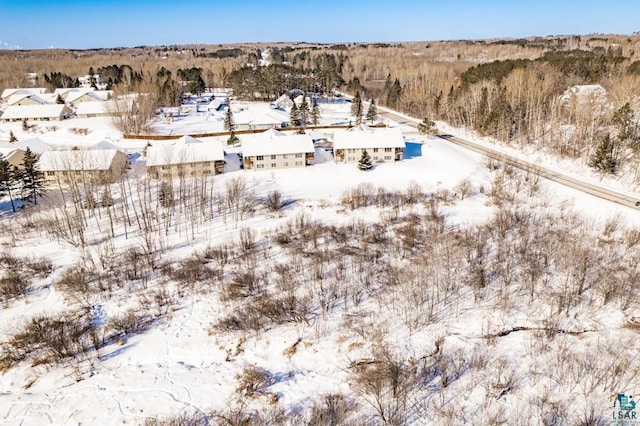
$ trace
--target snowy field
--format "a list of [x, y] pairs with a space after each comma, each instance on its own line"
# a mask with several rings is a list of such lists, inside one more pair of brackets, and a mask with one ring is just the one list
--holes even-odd
[[[615, 393], [637, 394], [640, 378], [635, 345], [640, 306], [629, 286], [640, 272], [632, 260], [640, 256], [640, 213], [503, 167], [491, 171], [482, 157], [442, 140], [407, 132], [410, 158], [362, 172], [353, 165], [337, 165], [320, 150], [321, 163], [308, 168], [259, 172], [232, 171], [205, 181], [174, 182], [175, 199], [171, 206], [161, 205], [158, 186], [132, 171], [127, 183], [112, 185], [113, 206], [88, 210], [60, 202], [59, 190], [15, 215], [3, 210], [0, 222], [0, 264], [6, 274], [20, 267], [10, 259], [50, 259], [50, 269], [31, 275], [24, 294], [0, 299], [0, 340], [5, 342], [0, 363], [0, 423], [9, 425], [140, 424], [158, 418], [208, 419], [211, 424], [225, 424], [223, 418], [266, 424], [344, 424], [543, 424], [576, 424], [589, 417], [608, 420]], [[0, 141], [12, 131], [21, 140], [37, 137], [54, 146], [88, 146], [106, 139], [134, 153], [144, 148], [144, 141], [123, 140], [106, 119], [72, 119], [23, 133], [20, 123], [0, 124]], [[69, 339], [78, 345], [55, 352], [33, 341], [27, 353], [7, 359], [7, 343], [39, 315], [55, 318], [58, 313], [92, 324], [90, 331]], [[194, 115], [167, 125], [174, 134], [221, 131], [220, 119]], [[348, 120], [348, 106], [334, 105], [322, 109], [325, 124]], [[283, 198], [276, 208], [269, 208], [269, 197], [278, 192]], [[257, 119], [270, 111], [264, 104], [251, 109]], [[88, 136], [77, 136], [70, 128], [89, 128]], [[241, 196], [234, 199], [231, 189], [241, 186]]]

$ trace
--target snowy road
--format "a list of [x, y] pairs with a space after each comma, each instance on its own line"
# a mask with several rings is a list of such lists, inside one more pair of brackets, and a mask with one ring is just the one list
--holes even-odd
[[[640, 194], [617, 190], [587, 181], [579, 176], [570, 174], [559, 170], [537, 164], [511, 154], [506, 153], [487, 145], [467, 140], [448, 134], [440, 134], [439, 137], [453, 143], [481, 154], [534, 174], [577, 190], [627, 207], [640, 208], [636, 203], [640, 203]], [[381, 114], [390, 119], [416, 128], [420, 120], [393, 111], [385, 108], [380, 108]]]

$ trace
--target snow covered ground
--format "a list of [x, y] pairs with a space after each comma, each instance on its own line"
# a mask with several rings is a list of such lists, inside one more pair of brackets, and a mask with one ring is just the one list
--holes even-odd
[[[442, 268], [437, 262], [458, 258], [452, 252], [486, 223], [487, 251], [497, 256], [501, 214], [513, 203], [516, 216], [532, 223], [547, 215], [557, 220], [540, 228], [554, 235], [565, 231], [579, 245], [578, 228], [584, 227], [585, 241], [599, 241], [591, 263], [604, 262], [600, 255], [618, 256], [624, 246], [630, 257], [638, 252], [629, 230], [640, 226], [639, 212], [542, 180], [536, 184], [502, 170], [489, 170], [482, 157], [445, 141], [409, 133], [411, 158], [392, 164], [379, 164], [369, 172], [327, 161], [308, 168], [259, 172], [230, 171], [208, 183], [221, 198], [231, 184], [241, 178], [258, 207], [240, 219], [211, 209], [191, 216], [187, 207], [172, 211], [153, 204], [149, 214], [155, 230], [147, 234], [135, 222], [116, 219], [114, 236], [110, 237], [106, 209], [86, 219], [86, 246], [74, 246], [46, 231], [41, 219], [51, 218], [46, 209], [62, 209], [52, 200], [14, 215], [5, 210], [1, 216], [0, 250], [22, 258], [33, 256], [50, 258], [53, 272], [33, 281], [27, 296], [6, 300], [0, 311], [0, 339], [5, 342], [32, 317], [89, 306], [98, 331], [108, 335], [109, 323], [129, 309], [147, 309], [153, 321], [145, 330], [106, 342], [98, 351], [51, 366], [22, 362], [0, 375], [0, 423], [12, 425], [70, 424], [141, 424], [153, 418], [227, 411], [244, 407], [262, 413], [281, 409], [293, 424], [326, 394], [343, 394], [357, 405], [350, 422], [376, 424], [382, 420], [375, 407], [375, 388], [354, 379], [355, 371], [376, 357], [377, 343], [386, 341], [394, 353], [418, 370], [440, 346], [440, 367], [425, 367], [406, 404], [413, 407], [405, 423], [433, 424], [542, 423], [543, 413], [574, 423], [580, 410], [596, 406], [598, 416], [608, 416], [611, 402], [600, 383], [590, 387], [582, 380], [590, 371], [578, 371], [578, 357], [591, 350], [601, 358], [579, 358], [592, 361], [591, 370], [600, 372], [597, 359], [630, 361], [634, 330], [625, 326], [630, 317], [640, 316], [637, 298], [622, 308], [614, 295], [608, 304], [601, 304], [595, 281], [556, 314], [544, 294], [558, 294], [571, 277], [560, 265], [569, 255], [550, 248], [548, 276], [541, 278], [533, 300], [523, 293], [524, 284], [498, 288], [507, 272], [496, 269], [485, 290], [465, 284], [468, 265], [454, 263]], [[225, 298], [235, 278], [252, 269], [267, 277], [263, 296], [277, 297], [288, 290], [312, 304], [306, 320], [291, 320], [279, 325], [266, 322], [261, 330], [224, 330], [219, 322], [257, 302], [251, 296], [238, 301]], [[106, 119], [76, 119], [41, 126], [34, 132], [23, 132], [20, 123], [0, 124], [0, 140], [11, 130], [20, 140], [35, 136], [55, 146], [83, 146], [107, 139], [133, 152], [143, 149], [145, 141], [123, 140]], [[214, 246], [237, 245], [250, 229], [257, 243], [255, 258], [238, 256], [217, 270], [211, 257], [206, 260], [213, 271], [222, 271], [222, 278], [207, 277], [177, 282], [174, 265]], [[118, 274], [99, 266], [101, 259], [117, 264], [130, 247], [143, 249], [151, 244], [158, 250], [156, 262], [172, 264], [173, 272], [151, 268], [148, 280], [136, 278], [126, 283], [112, 279]], [[351, 209], [341, 203], [347, 191], [365, 184], [404, 194], [413, 183], [421, 190], [420, 201], [396, 208], [372, 205]], [[63, 288], [58, 282], [77, 264], [93, 265], [110, 277], [114, 290], [94, 292], [84, 298]], [[436, 223], [431, 205], [444, 224], [425, 241], [413, 241], [417, 250], [395, 251], [394, 238], [409, 238], [413, 214], [424, 228]], [[221, 121], [194, 115], [171, 124], [174, 133], [196, 133], [222, 130]], [[340, 227], [356, 229], [363, 223], [389, 231], [388, 243], [358, 244], [373, 232], [370, 227], [344, 245], [338, 242]], [[534, 331], [514, 332], [497, 338], [489, 335], [517, 326], [543, 330], [555, 316], [561, 330], [596, 330], [590, 334], [564, 334], [545, 339]], [[331, 302], [325, 310], [318, 301], [333, 281], [318, 276], [336, 277], [346, 267], [343, 285], [354, 293]], [[412, 293], [401, 282], [418, 279], [422, 288], [440, 281], [451, 294], [437, 296]], [[349, 119], [348, 105], [323, 105], [323, 121], [328, 124]], [[239, 381], [251, 367], [268, 372], [251, 392], [239, 389]], [[638, 375], [630, 379], [621, 372], [608, 393], [637, 391]], [[403, 273], [396, 290], [378, 281], [385, 265]], [[287, 206], [276, 213], [264, 208], [263, 201], [277, 189]], [[326, 270], [311, 272], [316, 258], [334, 254], [345, 259], [345, 265], [321, 264]], [[278, 284], [276, 271], [287, 265], [306, 265]], [[354, 252], [378, 251], [359, 273]], [[521, 193], [501, 207], [496, 189], [503, 181], [507, 193]], [[116, 186], [114, 214], [118, 219], [123, 198]], [[302, 229], [327, 226], [316, 240]], [[69, 128], [88, 128], [88, 136], [78, 137]], [[437, 297], [436, 314], [426, 309], [431, 297]], [[146, 181], [132, 179], [130, 188], [144, 188]], [[254, 108], [256, 118], [265, 112], [265, 105]], [[482, 258], [482, 253], [470, 250], [469, 257]], [[506, 258], [520, 259], [515, 248]], [[460, 369], [446, 374], [447, 364]], [[425, 297], [424, 304], [411, 304], [419, 297]], [[539, 234], [530, 244], [548, 238]], [[294, 242], [277, 242], [288, 235]], [[418, 266], [433, 267], [425, 273]], [[605, 235], [607, 225], [615, 228]]]

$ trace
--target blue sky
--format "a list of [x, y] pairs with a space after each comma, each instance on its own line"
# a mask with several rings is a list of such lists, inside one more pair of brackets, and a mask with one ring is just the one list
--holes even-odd
[[490, 38], [499, 37], [523, 37], [533, 35], [609, 33], [629, 34], [640, 30], [640, 0], [593, 1], [555, 0], [494, 0], [484, 1], [408, 0], [365, 1], [357, 0], [292, 1], [288, 0], [237, 1], [201, 0], [110, 1], [72, 0], [45, 1], [41, 0], [0, 0], [0, 48], [83, 48], [170, 44], [299, 41], [336, 43], [341, 42], [384, 42]]

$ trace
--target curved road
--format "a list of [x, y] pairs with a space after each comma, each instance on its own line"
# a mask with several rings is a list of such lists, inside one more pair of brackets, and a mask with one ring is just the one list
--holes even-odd
[[[495, 149], [470, 141], [459, 138], [452, 135], [440, 134], [438, 137], [484, 155], [490, 158], [498, 160], [515, 167], [538, 175], [547, 179], [606, 200], [611, 201], [629, 207], [637, 208], [640, 207], [640, 194], [623, 192], [582, 180], [565, 173], [536, 164], [499, 151]], [[379, 107], [380, 114], [400, 123], [406, 124], [416, 128], [419, 120], [402, 115], [385, 108]]]

